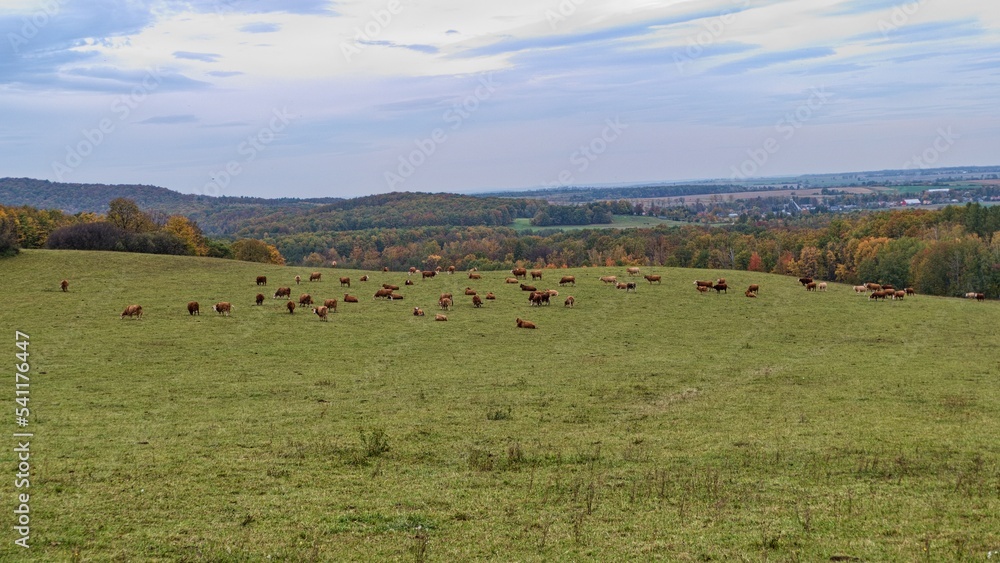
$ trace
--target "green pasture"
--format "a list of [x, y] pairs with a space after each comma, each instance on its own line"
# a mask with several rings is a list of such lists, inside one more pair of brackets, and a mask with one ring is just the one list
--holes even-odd
[[[824, 293], [807, 292], [791, 277], [754, 273], [643, 267], [664, 278], [659, 286], [640, 279], [634, 294], [599, 282], [599, 275], [626, 277], [624, 268], [545, 270], [538, 287], [560, 290], [549, 307], [533, 308], [506, 272], [482, 272], [483, 280], [445, 274], [405, 287], [406, 274], [323, 269], [323, 281], [294, 285], [293, 276], [310, 270], [203, 258], [34, 250], [0, 262], [0, 320], [9, 367], [16, 363], [15, 329], [30, 335], [30, 414], [27, 428], [15, 426], [15, 377], [6, 377], [7, 433], [31, 431], [30, 549], [16, 546], [15, 438], [4, 449], [2, 561], [981, 561], [1000, 556], [1000, 347], [998, 303], [922, 296], [878, 304], [837, 283]], [[327, 323], [302, 308], [291, 315], [271, 295], [279, 285], [341, 302]], [[697, 294], [693, 280], [728, 277], [729, 294]], [[403, 301], [373, 301], [372, 294], [381, 283], [400, 284]], [[446, 322], [434, 322], [440, 292], [453, 292], [457, 301]], [[498, 296], [477, 310], [463, 291], [466, 286]], [[212, 313], [211, 303], [226, 300], [235, 306], [229, 319]], [[131, 302], [144, 306], [142, 320], [118, 318]], [[746, 298], [741, 290], [752, 282], [761, 285], [759, 298]], [[538, 330], [516, 329], [516, 317], [536, 322]], [[189, 300], [201, 302], [201, 317], [186, 314]], [[576, 287], [558, 287], [561, 275], [575, 275]], [[343, 304], [344, 292], [359, 296], [360, 304]], [[257, 274], [269, 277], [266, 289], [254, 285]], [[268, 295], [262, 307], [253, 305], [258, 290]], [[339, 276], [351, 277], [351, 289], [340, 288]], [[571, 310], [561, 303], [570, 293], [577, 301]]]

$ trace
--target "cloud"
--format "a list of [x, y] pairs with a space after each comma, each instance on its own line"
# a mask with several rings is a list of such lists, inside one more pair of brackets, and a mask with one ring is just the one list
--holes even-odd
[[244, 75], [244, 72], [236, 71], [211, 71], [206, 74], [216, 77], [225, 78], [235, 76]]
[[776, 65], [832, 56], [836, 52], [830, 47], [808, 47], [789, 51], [764, 53], [748, 57], [732, 62], [720, 65], [714, 68], [713, 72], [719, 74], [738, 74], [753, 70], [760, 69]]
[[152, 117], [138, 122], [139, 124], [180, 124], [195, 123], [199, 121], [196, 116], [189, 114], [185, 114], [183, 115], [173, 115]]
[[261, 22], [246, 24], [240, 28], [240, 31], [247, 33], [273, 33], [281, 30], [281, 25], [275, 23]]
[[174, 51], [173, 56], [178, 59], [194, 60], [211, 63], [217, 62], [220, 57], [220, 54], [208, 53], [200, 53], [184, 51]]

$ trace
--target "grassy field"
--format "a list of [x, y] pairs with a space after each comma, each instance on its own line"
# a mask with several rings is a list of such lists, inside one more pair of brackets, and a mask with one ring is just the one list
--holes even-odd
[[[921, 296], [877, 304], [836, 283], [825, 293], [805, 292], [794, 278], [744, 272], [643, 268], [663, 276], [662, 286], [641, 282], [634, 294], [603, 285], [597, 276], [624, 273], [624, 267], [546, 271], [540, 287], [555, 287], [559, 275], [572, 274], [579, 280], [548, 307], [531, 308], [518, 286], [502, 283], [507, 272], [484, 272], [481, 282], [447, 274], [402, 288], [403, 302], [374, 301], [371, 296], [383, 281], [403, 285], [406, 274], [374, 272], [369, 283], [351, 282], [360, 304], [342, 304], [327, 324], [301, 310], [290, 316], [271, 295], [279, 283], [320, 298], [344, 297], [337, 276], [360, 277], [358, 271], [324, 270], [323, 281], [294, 286], [293, 277], [309, 270], [209, 259], [84, 252], [28, 251], [0, 262], [1, 320], [9, 364], [16, 363], [15, 329], [30, 335], [30, 415], [27, 429], [14, 425], [15, 377], [7, 377], [8, 432], [32, 431], [30, 490], [15, 489], [15, 439], [4, 449], [6, 521], [2, 561], [459, 561], [648, 561], [983, 561], [1000, 547], [1000, 338], [995, 330], [1000, 303]], [[734, 289], [760, 283], [760, 298], [695, 293], [692, 280], [724, 275]], [[30, 491], [31, 549], [14, 546], [16, 494]], [[448, 322], [434, 322], [437, 296], [445, 290], [457, 294]], [[476, 310], [462, 291], [467, 285], [498, 296]], [[269, 276], [264, 306], [253, 305], [256, 275]], [[141, 321], [118, 318], [130, 302], [144, 305]], [[212, 302], [233, 301], [229, 319], [211, 313]], [[538, 323], [535, 331], [514, 328], [516, 316]], [[201, 317], [186, 314], [188, 300], [201, 302]], [[561, 306], [567, 293], [578, 300], [573, 310]], [[57, 289], [62, 277], [71, 281], [68, 294]], [[411, 316], [413, 306], [423, 306], [428, 317]]]
[[560, 230], [566, 231], [588, 229], [613, 228], [619, 229], [630, 228], [653, 228], [661, 225], [674, 226], [690, 224], [685, 222], [660, 219], [654, 217], [622, 215], [614, 215], [612, 224], [571, 225], [544, 227], [535, 227], [530, 224], [530, 219], [522, 218], [516, 220], [510, 227], [519, 232], [530, 230], [535, 231]]

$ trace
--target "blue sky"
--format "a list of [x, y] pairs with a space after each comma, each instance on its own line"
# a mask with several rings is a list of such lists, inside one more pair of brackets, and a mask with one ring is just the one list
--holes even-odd
[[510, 0], [500, 3], [429, 0], [326, 1], [232, 0], [142, 2], [133, 0], [3, 0], [0, 4], [0, 176], [26, 176], [56, 181], [154, 184], [187, 193], [239, 196], [348, 197], [393, 191], [473, 191], [548, 186], [667, 181], [923, 167], [1000, 164], [1000, 5], [980, 0], [661, 0]]

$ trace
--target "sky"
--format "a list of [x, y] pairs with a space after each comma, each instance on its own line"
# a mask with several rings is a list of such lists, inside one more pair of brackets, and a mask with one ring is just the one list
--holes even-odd
[[580, 185], [665, 182], [715, 178], [730, 180], [798, 174], [1000, 164], [1000, 4], [990, 0], [506, 0], [502, 2], [427, 0], [327, 1], [323, 0], [0, 0], [0, 175], [79, 183], [144, 184], [204, 195], [279, 197], [351, 197], [396, 191], [469, 192]]

